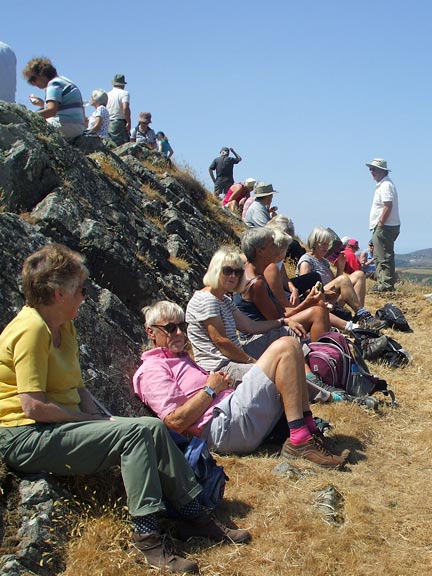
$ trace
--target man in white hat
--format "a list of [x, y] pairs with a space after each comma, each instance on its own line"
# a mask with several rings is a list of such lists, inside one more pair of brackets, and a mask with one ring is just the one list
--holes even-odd
[[[263, 227], [271, 220], [272, 216], [270, 208], [272, 202], [273, 196], [277, 191], [273, 189], [272, 183], [258, 182], [255, 187], [254, 196], [254, 200], [249, 207], [246, 213], [244, 220], [245, 224], [250, 228], [257, 227]], [[274, 211], [277, 208], [273, 208]]]
[[115, 74], [113, 81], [113, 89], [108, 94], [108, 99], [107, 108], [110, 115], [110, 122], [109, 131], [111, 139], [119, 146], [129, 141], [131, 126], [130, 95], [125, 89], [126, 82], [124, 74]]
[[398, 204], [398, 194], [395, 186], [388, 176], [389, 171], [386, 160], [380, 158], [376, 158], [367, 164], [373, 178], [377, 184], [370, 212], [370, 229], [373, 233], [372, 241], [374, 246], [374, 252], [376, 267], [376, 275], [377, 283], [373, 290], [375, 292], [385, 292], [394, 290], [395, 278], [395, 268], [394, 245], [400, 231], [400, 222]]

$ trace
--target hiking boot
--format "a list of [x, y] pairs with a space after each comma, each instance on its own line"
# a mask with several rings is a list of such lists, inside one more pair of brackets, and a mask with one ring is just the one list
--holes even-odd
[[145, 561], [149, 567], [153, 568], [162, 569], [169, 573], [199, 573], [198, 563], [184, 559], [177, 555], [167, 540], [165, 536], [161, 536], [160, 532], [153, 532], [149, 534], [141, 534], [135, 533], [133, 537], [134, 541], [134, 552], [135, 558], [139, 561]]
[[367, 360], [373, 360], [379, 358], [382, 353], [386, 347], [388, 341], [387, 336], [383, 335], [376, 338], [368, 338], [362, 341], [361, 348], [363, 358]]
[[368, 313], [356, 318], [356, 321], [361, 329], [366, 329], [376, 331], [376, 332], [387, 326], [387, 323], [384, 321], [374, 317], [369, 313]]
[[228, 542], [238, 544], [245, 543], [251, 539], [251, 534], [246, 530], [229, 528], [222, 523], [211, 513], [205, 511], [197, 516], [189, 517], [182, 517], [178, 524], [177, 534], [180, 540], [186, 540], [193, 536], [205, 537], [218, 542]]
[[345, 465], [348, 455], [346, 453], [342, 456], [338, 456], [331, 453], [324, 447], [322, 443], [315, 438], [312, 438], [306, 442], [296, 445], [292, 444], [289, 438], [283, 443], [281, 455], [287, 458], [302, 458], [328, 468], [340, 468]]

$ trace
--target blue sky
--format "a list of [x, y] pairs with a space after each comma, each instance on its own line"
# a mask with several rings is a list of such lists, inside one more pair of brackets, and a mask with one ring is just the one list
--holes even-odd
[[360, 2], [309, 0], [298, 2], [287, 0], [212, 2], [205, 0], [126, 1], [93, 3], [77, 0], [72, 4], [47, 0], [38, 6], [29, 1], [15, 0], [2, 9], [0, 39], [13, 47], [18, 59], [19, 79], [17, 101], [24, 104], [32, 90], [22, 81], [21, 72], [29, 58], [42, 55], [50, 57], [60, 73], [74, 80], [87, 100], [93, 88], [110, 88], [114, 73], [125, 73], [131, 95], [131, 109], [135, 121], [140, 111], [151, 111], [154, 129], [167, 133], [178, 162], [188, 164], [209, 188], [208, 166], [222, 146], [232, 146], [244, 158], [235, 171], [236, 182], [249, 177], [271, 182], [280, 193], [274, 199], [280, 211], [294, 219], [297, 233], [304, 239], [315, 225], [330, 226], [340, 234], [355, 237], [364, 248], [369, 238], [368, 217], [375, 185], [364, 163], [377, 156], [386, 158], [399, 193], [402, 228], [395, 250], [400, 253], [432, 247], [430, 216], [431, 206], [431, 109], [432, 3], [427, 0], [364, 0]]

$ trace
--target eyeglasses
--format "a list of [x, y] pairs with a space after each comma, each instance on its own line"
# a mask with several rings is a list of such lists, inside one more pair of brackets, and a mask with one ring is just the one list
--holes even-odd
[[185, 321], [178, 323], [171, 322], [165, 325], [152, 325], [152, 327], [156, 327], [166, 332], [167, 334], [172, 335], [176, 333], [179, 328], [181, 332], [185, 333], [187, 329], [188, 324]]
[[380, 169], [371, 167], [369, 168], [370, 172], [376, 172]]
[[234, 268], [230, 266], [225, 266], [223, 267], [222, 268], [222, 272], [224, 276], [230, 276], [234, 275], [237, 277], [241, 277], [245, 271], [241, 268]]

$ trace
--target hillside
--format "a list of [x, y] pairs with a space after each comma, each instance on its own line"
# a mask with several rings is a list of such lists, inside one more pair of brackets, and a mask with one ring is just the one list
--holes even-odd
[[[23, 304], [19, 276], [24, 257], [51, 239], [65, 243], [86, 255], [91, 273], [89, 295], [76, 322], [84, 377], [91, 391], [116, 414], [139, 415], [145, 411], [131, 396], [130, 384], [145, 338], [140, 307], [164, 297], [185, 304], [194, 289], [201, 287], [201, 279], [212, 253], [222, 243], [239, 243], [239, 221], [224, 214], [212, 196], [187, 171], [166, 164], [159, 156], [130, 143], [112, 152], [92, 138], [82, 138], [71, 147], [41, 119], [19, 107], [0, 103], [0, 277], [0, 330]], [[400, 405], [395, 410], [383, 402], [376, 413], [345, 403], [315, 407], [315, 413], [333, 423], [330, 439], [338, 450], [351, 449], [350, 463], [344, 472], [322, 470], [297, 460], [288, 472], [275, 475], [280, 446], [268, 444], [254, 454], [243, 457], [218, 457], [230, 477], [220, 517], [252, 531], [253, 541], [247, 546], [215, 546], [200, 538], [178, 546], [199, 562], [203, 576], [422, 576], [432, 565], [430, 502], [432, 495], [430, 476], [432, 402], [429, 389], [432, 372], [429, 338], [432, 310], [420, 287], [405, 281], [392, 299], [405, 313], [415, 332], [407, 335], [386, 330], [412, 353], [414, 362], [405, 369], [392, 370], [374, 363], [372, 370], [387, 379]], [[48, 475], [20, 478], [0, 464], [0, 573], [4, 576], [29, 576], [148, 575], [156, 573], [136, 564], [129, 550], [130, 524], [126, 521], [124, 493], [118, 472], [83, 479], [59, 480]], [[370, 295], [366, 304], [373, 312], [386, 301], [384, 296]], [[320, 491], [331, 488], [337, 499], [318, 503]], [[167, 520], [166, 527], [175, 537], [175, 526]]]
[[396, 266], [404, 268], [432, 268], [432, 248], [425, 249], [416, 251], [406, 254], [396, 254], [395, 257]]

